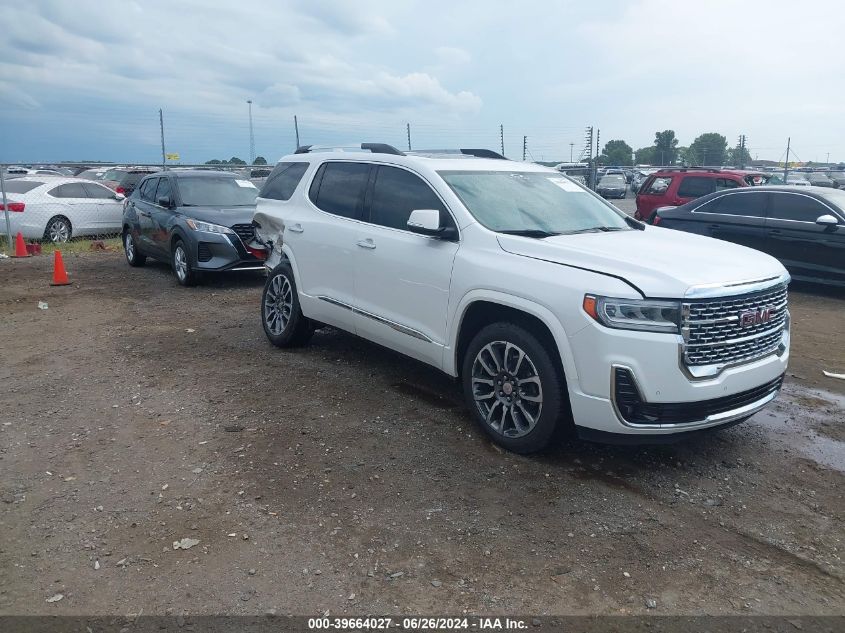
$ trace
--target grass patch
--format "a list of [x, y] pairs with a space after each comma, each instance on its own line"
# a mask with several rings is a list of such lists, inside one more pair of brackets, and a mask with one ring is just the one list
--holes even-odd
[[[122, 242], [120, 237], [115, 237], [104, 239], [86, 238], [78, 238], [62, 244], [55, 244], [44, 241], [41, 242], [42, 250], [43, 254], [51, 254], [57, 250], [64, 253], [110, 252], [122, 250]], [[14, 241], [11, 249], [8, 248], [7, 241], [4, 236], [0, 241], [0, 250], [11, 256], [14, 252]], [[94, 243], [102, 244], [105, 250], [98, 247], [92, 247]]]

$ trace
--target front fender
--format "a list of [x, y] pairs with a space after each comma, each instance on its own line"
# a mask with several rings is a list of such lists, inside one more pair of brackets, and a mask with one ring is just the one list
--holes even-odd
[[546, 307], [525, 298], [489, 289], [469, 290], [457, 304], [448, 328], [448, 336], [449, 346], [444, 349], [443, 370], [451, 376], [457, 376], [461, 360], [457, 358], [459, 333], [468, 309], [474, 302], [485, 301], [498, 304], [524, 312], [540, 320], [549, 330], [554, 338], [569, 385], [577, 384], [578, 376], [567, 334], [558, 318]]

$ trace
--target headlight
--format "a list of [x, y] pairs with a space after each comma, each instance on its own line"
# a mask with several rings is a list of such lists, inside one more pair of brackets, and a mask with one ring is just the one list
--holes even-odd
[[612, 328], [645, 331], [678, 333], [680, 324], [680, 303], [671, 301], [643, 300], [611, 298], [592, 295], [585, 295], [582, 308], [593, 318], [600, 323]]
[[192, 219], [186, 219], [185, 222], [192, 230], [206, 232], [222, 234], [236, 234], [233, 230], [228, 227]]

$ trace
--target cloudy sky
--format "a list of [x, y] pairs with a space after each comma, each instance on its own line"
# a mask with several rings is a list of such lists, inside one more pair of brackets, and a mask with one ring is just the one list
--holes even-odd
[[530, 159], [568, 160], [571, 149], [579, 155], [586, 125], [601, 129], [601, 141], [622, 138], [635, 148], [652, 144], [655, 130], [673, 128], [684, 146], [702, 132], [719, 131], [732, 143], [744, 132], [752, 155], [777, 160], [783, 156], [788, 135], [799, 160], [845, 160], [845, 81], [842, 76], [845, 5], [841, 0], [680, 2], [676, 0], [536, 1], [291, 0], [261, 3], [230, 0], [31, 0], [2, 3], [0, 50], [0, 161], [108, 160], [141, 162], [161, 160], [158, 109], [163, 109], [167, 151], [180, 153], [183, 163], [249, 155], [248, 98], [253, 101], [256, 153], [274, 161], [295, 147], [293, 116], [298, 115], [302, 143], [388, 142], [405, 148], [408, 122], [414, 147], [499, 146], [499, 125], [504, 125], [506, 154], [521, 159], [524, 134]]

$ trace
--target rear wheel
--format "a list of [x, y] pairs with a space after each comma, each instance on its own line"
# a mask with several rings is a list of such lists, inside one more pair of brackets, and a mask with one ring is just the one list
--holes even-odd
[[302, 314], [292, 269], [288, 263], [281, 263], [270, 273], [263, 291], [261, 309], [262, 325], [268, 339], [275, 345], [283, 348], [300, 346], [308, 343], [315, 330], [314, 323]]
[[64, 243], [70, 240], [72, 235], [72, 227], [69, 220], [62, 216], [55, 216], [48, 221], [45, 231], [44, 238], [53, 243]]
[[144, 266], [146, 262], [146, 256], [139, 252], [131, 231], [127, 231], [124, 236], [124, 242], [125, 254], [128, 264], [133, 267], [137, 267]]
[[546, 448], [565, 426], [566, 402], [563, 373], [535, 335], [515, 323], [499, 322], [484, 327], [469, 344], [463, 362], [462, 380], [466, 402], [477, 422], [493, 441], [507, 449], [519, 453], [532, 453]]

